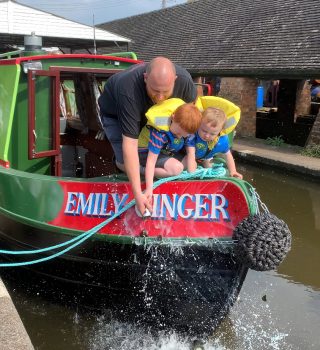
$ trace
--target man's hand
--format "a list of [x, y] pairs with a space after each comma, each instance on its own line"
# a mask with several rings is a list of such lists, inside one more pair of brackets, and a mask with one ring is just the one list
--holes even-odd
[[138, 152], [138, 140], [123, 135], [123, 142], [122, 144], [125, 169], [131, 185], [133, 194], [136, 201], [136, 205], [142, 216], [145, 212], [146, 208], [152, 213], [152, 206], [151, 202], [147, 197], [141, 190], [140, 171]]
[[152, 203], [150, 199], [148, 198], [146, 194], [142, 193], [139, 195], [138, 195], [135, 197], [136, 201], [136, 206], [140, 213], [141, 213], [142, 217], [146, 211], [147, 208], [151, 214], [152, 212]]

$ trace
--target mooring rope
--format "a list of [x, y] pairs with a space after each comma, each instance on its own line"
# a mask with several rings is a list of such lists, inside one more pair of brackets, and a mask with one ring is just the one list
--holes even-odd
[[[62, 255], [85, 241], [96, 233], [101, 229], [135, 204], [135, 199], [133, 199], [116, 213], [109, 218], [87, 231], [65, 242], [52, 246], [35, 250], [14, 251], [6, 250], [0, 250], [0, 254], [15, 255], [38, 254], [68, 246], [67, 248], [48, 256], [38, 259], [20, 262], [0, 263], [0, 267], [13, 267], [30, 265], [50, 260], [54, 258]], [[153, 186], [154, 189], [167, 182], [178, 180], [200, 179], [224, 177], [226, 174], [226, 170], [223, 166], [223, 164], [213, 164], [212, 168], [206, 168], [198, 167], [195, 172], [191, 173], [184, 171], [178, 175], [160, 179], [155, 182]]]

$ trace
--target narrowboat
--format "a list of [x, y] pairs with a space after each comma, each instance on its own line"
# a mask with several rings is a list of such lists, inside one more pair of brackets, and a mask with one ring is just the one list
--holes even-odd
[[132, 300], [139, 301], [141, 312], [135, 316], [191, 333], [210, 333], [227, 314], [238, 295], [249, 267], [234, 257], [234, 232], [241, 222], [259, 211], [254, 189], [245, 181], [228, 177], [226, 172], [206, 179], [200, 171], [192, 177], [167, 179], [154, 190], [154, 209], [150, 217], [142, 218], [137, 214], [132, 201], [133, 197], [127, 177], [114, 167], [112, 148], [104, 136], [99, 116], [98, 97], [104, 84], [111, 75], [140, 62], [135, 58], [106, 55], [76, 54], [49, 54], [40, 50], [1, 55], [0, 64], [0, 239], [1, 269], [28, 269], [33, 274], [51, 277], [88, 290], [97, 290], [106, 298], [115, 295], [124, 299], [129, 304]]

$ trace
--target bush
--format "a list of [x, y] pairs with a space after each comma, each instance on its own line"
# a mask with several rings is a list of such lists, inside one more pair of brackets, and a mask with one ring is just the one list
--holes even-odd
[[300, 152], [301, 154], [306, 156], [320, 158], [320, 145], [308, 145]]
[[284, 141], [281, 135], [280, 136], [270, 137], [269, 136], [266, 140], [266, 143], [273, 146], [282, 146], [284, 143]]

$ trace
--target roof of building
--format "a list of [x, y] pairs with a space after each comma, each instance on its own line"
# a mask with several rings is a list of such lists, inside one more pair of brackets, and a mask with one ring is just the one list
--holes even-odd
[[130, 49], [136, 52], [139, 58], [147, 61], [158, 55], [165, 55], [195, 74], [216, 74], [234, 76], [258, 76], [298, 77], [319, 76], [320, 60], [320, 29], [319, 25], [320, 11], [320, 2], [316, 0], [254, 0], [200, 0], [102, 24], [101, 28], [129, 37], [133, 40]]
[[[93, 41], [94, 36], [93, 27], [82, 24], [42, 11], [33, 8], [28, 6], [22, 5], [12, 0], [0, 0], [0, 46], [10, 45], [23, 46], [23, 40], [25, 35], [29, 35], [33, 32], [38, 36], [43, 37], [43, 46], [48, 46], [67, 47], [72, 49], [87, 48], [91, 48], [94, 46]], [[100, 29], [95, 29], [95, 34], [96, 46], [113, 46], [115, 42], [125, 43], [130, 42], [129, 38]]]

